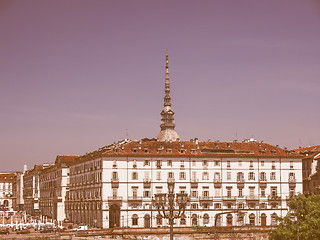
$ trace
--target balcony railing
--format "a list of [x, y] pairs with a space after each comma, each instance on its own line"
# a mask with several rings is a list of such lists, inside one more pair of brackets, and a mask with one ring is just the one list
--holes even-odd
[[144, 199], [140, 196], [129, 196], [128, 198], [128, 202], [142, 202], [142, 199]]
[[290, 178], [288, 179], [289, 187], [295, 187], [296, 185], [296, 179], [294, 178]]
[[213, 197], [207, 196], [200, 196], [199, 199], [200, 201], [205, 202], [212, 202], [213, 201]]
[[268, 197], [268, 201], [281, 201], [281, 196], [273, 195], [269, 195]]
[[237, 184], [238, 188], [243, 188], [245, 183], [245, 182], [244, 178], [241, 178], [237, 179]]
[[246, 200], [249, 201], [259, 201], [259, 196], [255, 195], [248, 195], [250, 196], [246, 196]]
[[223, 196], [222, 199], [224, 201], [236, 201], [237, 197], [235, 196]]
[[151, 180], [147, 178], [143, 180], [143, 184], [144, 188], [150, 188], [151, 186]]
[[261, 178], [260, 177], [259, 182], [260, 187], [265, 188], [267, 187], [267, 179], [265, 178]]
[[120, 202], [124, 199], [123, 198], [122, 196], [111, 196], [113, 197], [108, 197], [108, 201], [111, 202]]

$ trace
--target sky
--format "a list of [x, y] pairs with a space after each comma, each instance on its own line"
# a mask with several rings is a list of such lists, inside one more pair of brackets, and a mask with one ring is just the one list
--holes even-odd
[[230, 141], [251, 138], [282, 147], [294, 148], [320, 144], [319, 126], [320, 54], [320, 1], [312, 0], [213, 0], [192, 1], [184, 0], [140, 1], [64, 0], [47, 1], [37, 0], [22, 1], [14, 0], [0, 0], [0, 133], [1, 171], [21, 171], [25, 163], [30, 170], [35, 164], [53, 163], [57, 155], [81, 155], [126, 138], [134, 140], [156, 137], [160, 130], [160, 113], [163, 106], [165, 71], [165, 54], [168, 48], [172, 104], [175, 115], [176, 130], [183, 140], [198, 137], [200, 141]]

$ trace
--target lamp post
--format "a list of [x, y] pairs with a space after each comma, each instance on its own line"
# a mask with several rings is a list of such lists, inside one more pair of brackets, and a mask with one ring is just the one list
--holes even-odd
[[[174, 186], [175, 184], [174, 179], [168, 179], [168, 194], [164, 193], [161, 193], [155, 194], [155, 204], [157, 208], [159, 215], [169, 220], [170, 230], [170, 240], [173, 240], [173, 229], [174, 219], [177, 218], [175, 219], [181, 218], [182, 215], [184, 215], [185, 210], [188, 198], [187, 194], [185, 193], [174, 193]], [[176, 201], [175, 203], [175, 199], [176, 197]]]

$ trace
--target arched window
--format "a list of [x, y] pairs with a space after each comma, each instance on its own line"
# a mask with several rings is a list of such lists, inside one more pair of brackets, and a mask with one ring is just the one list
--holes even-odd
[[148, 214], [147, 213], [144, 217], [144, 227], [146, 228], [150, 228], [150, 215]]
[[137, 226], [138, 224], [138, 215], [137, 214], [133, 214], [132, 217], [132, 224], [133, 226]]
[[198, 218], [197, 214], [192, 214], [191, 219], [192, 217], [192, 226], [197, 226], [198, 224]]
[[271, 225], [277, 225], [277, 214], [275, 213], [274, 212], [271, 216]]
[[227, 214], [227, 226], [232, 226], [233, 218], [232, 214]]
[[157, 223], [156, 221], [157, 225], [162, 225], [162, 219], [163, 219], [161, 215], [159, 213], [156, 218]]
[[238, 222], [238, 226], [243, 226], [244, 224], [244, 214], [242, 213], [238, 213], [237, 216]]
[[221, 226], [221, 215], [219, 215], [215, 218], [217, 218], [216, 222], [216, 226]]
[[203, 223], [204, 225], [209, 224], [209, 219], [210, 221], [209, 216], [208, 214], [204, 214], [203, 217]]
[[251, 225], [255, 225], [255, 216], [252, 212], [249, 216], [249, 222]]
[[186, 225], [186, 218], [185, 214], [183, 214], [180, 219], [180, 225]]

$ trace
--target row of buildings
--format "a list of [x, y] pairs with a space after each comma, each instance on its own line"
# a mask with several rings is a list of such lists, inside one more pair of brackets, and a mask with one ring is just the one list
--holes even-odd
[[166, 54], [166, 69], [164, 107], [161, 113], [161, 130], [157, 138], [134, 141], [126, 139], [81, 156], [57, 156], [55, 163], [51, 164], [35, 165], [33, 169], [23, 171], [15, 174], [10, 199], [15, 210], [23, 210], [34, 216], [44, 216], [60, 221], [67, 219], [75, 223], [83, 223], [102, 228], [125, 227], [154, 227], [167, 226], [168, 222], [158, 212], [155, 206], [155, 194], [168, 192], [167, 183], [175, 181], [174, 193], [188, 193], [188, 199], [185, 211], [181, 218], [175, 221], [175, 226], [212, 226], [217, 213], [229, 212], [219, 216], [217, 224], [225, 226], [258, 225], [264, 226], [277, 224], [277, 216], [284, 216], [289, 211], [288, 203], [293, 196], [303, 192], [303, 186], [307, 193], [320, 191], [317, 170], [320, 148], [289, 150], [251, 139], [228, 142], [203, 142], [196, 139], [182, 141], [175, 130], [174, 115], [171, 103], [168, 58]]

